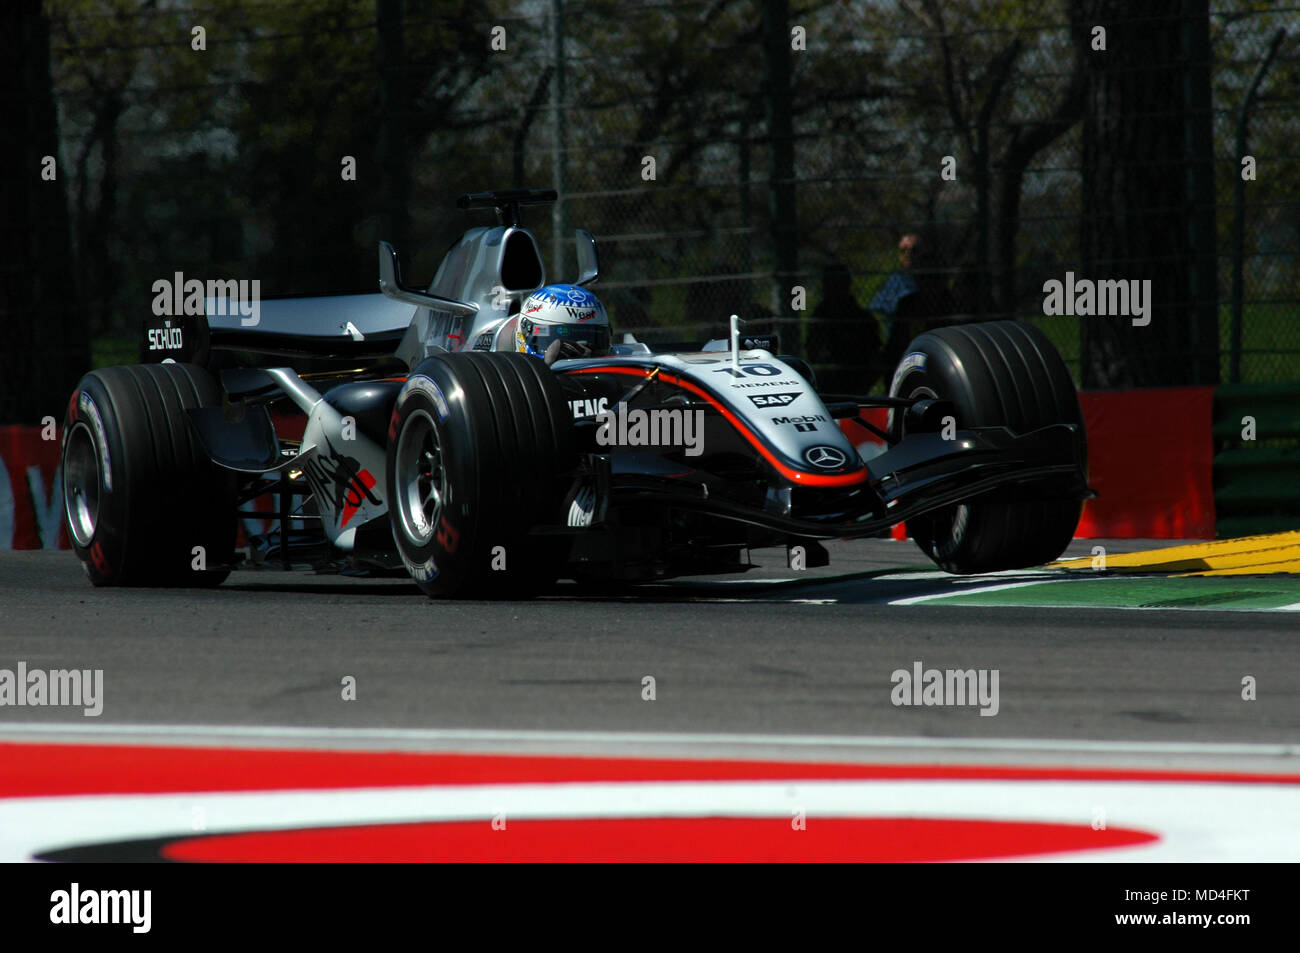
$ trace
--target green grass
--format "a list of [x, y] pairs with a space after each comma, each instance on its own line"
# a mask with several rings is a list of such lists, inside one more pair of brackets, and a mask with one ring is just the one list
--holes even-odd
[[138, 336], [121, 332], [113, 335], [102, 335], [92, 339], [91, 358], [91, 370], [110, 366], [136, 364], [139, 358], [139, 345]]
[[[1241, 377], [1242, 383], [1300, 380], [1300, 303], [1248, 303], [1243, 306]], [[1220, 308], [1219, 322], [1222, 381], [1229, 382], [1232, 314], [1230, 305]]]
[[[1241, 383], [1263, 383], [1300, 380], [1300, 302], [1290, 303], [1260, 303], [1246, 304], [1243, 310], [1243, 333], [1241, 371]], [[1080, 368], [1079, 318], [1071, 316], [1048, 316], [1028, 314], [1020, 317], [1031, 321], [1043, 331], [1061, 354], [1078, 382]], [[1219, 322], [1221, 381], [1229, 382], [1232, 315], [1230, 305], [1220, 308]]]

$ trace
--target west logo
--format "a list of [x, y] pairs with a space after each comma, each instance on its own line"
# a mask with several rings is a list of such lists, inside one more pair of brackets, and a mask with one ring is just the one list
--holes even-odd
[[801, 395], [798, 393], [779, 393], [775, 394], [769, 394], [747, 395], [756, 407], [764, 408], [769, 407], [784, 407], [796, 400]]
[[1073, 271], [1067, 271], [1064, 282], [1052, 278], [1043, 284], [1044, 295], [1043, 315], [1098, 316], [1132, 316], [1132, 326], [1147, 326], [1150, 322], [1151, 296], [1151, 280], [1108, 280], [1076, 279]]

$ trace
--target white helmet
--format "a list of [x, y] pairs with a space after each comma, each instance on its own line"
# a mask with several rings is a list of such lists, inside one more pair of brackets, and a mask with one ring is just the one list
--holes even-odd
[[[607, 314], [603, 305], [591, 291], [574, 284], [553, 284], [541, 288], [526, 299], [519, 315], [515, 336], [516, 350], [550, 361], [569, 357], [606, 355], [610, 348], [611, 331]], [[547, 354], [550, 348], [555, 348], [555, 354]]]

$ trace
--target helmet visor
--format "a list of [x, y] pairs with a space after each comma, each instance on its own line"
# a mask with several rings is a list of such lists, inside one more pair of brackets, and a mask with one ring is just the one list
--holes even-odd
[[601, 325], [567, 324], [538, 321], [521, 316], [520, 323], [520, 330], [528, 350], [541, 356], [555, 340], [585, 343], [593, 354], [600, 355], [608, 353], [611, 338], [609, 326]]

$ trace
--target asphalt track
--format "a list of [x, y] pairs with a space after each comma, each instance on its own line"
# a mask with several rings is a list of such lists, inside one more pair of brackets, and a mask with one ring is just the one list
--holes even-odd
[[[594, 595], [567, 585], [536, 601], [430, 602], [406, 581], [243, 571], [217, 590], [94, 590], [69, 552], [0, 553], [0, 681], [16, 669], [103, 669], [102, 712], [0, 704], [0, 860], [908, 860], [1251, 861], [1300, 859], [1300, 581], [1291, 575], [1197, 576], [1289, 559], [1292, 539], [1177, 550], [1152, 571], [1148, 556], [1094, 565], [1096, 541], [1078, 542], [1070, 554], [1091, 557], [1078, 566], [962, 579], [933, 571], [910, 544], [883, 540], [833, 544], [830, 568], [792, 572], [780, 552], [756, 554], [761, 568], [740, 578], [687, 580]], [[997, 714], [982, 715], [983, 700], [939, 706], [893, 704], [893, 672], [922, 668], [996, 671]], [[1136, 543], [1103, 543], [1108, 555], [1144, 548]], [[1257, 681], [1254, 700], [1242, 698], [1247, 676]]]
[[[359, 728], [351, 743], [366, 746], [366, 731], [409, 729], [431, 732], [420, 745], [444, 750], [488, 747], [592, 753], [681, 752], [675, 738], [707, 743], [710, 756], [770, 755], [790, 736], [812, 736], [817, 755], [844, 758], [932, 756], [939, 739], [957, 739], [972, 750], [1003, 741], [1051, 750], [1050, 742], [1118, 742], [1103, 760], [1123, 763], [1123, 745], [1145, 746], [1142, 764], [1184, 745], [1199, 747], [1195, 763], [1222, 763], [1213, 745], [1295, 745], [1300, 732], [1300, 613], [1039, 606], [942, 605], [947, 595], [1016, 584], [1017, 576], [955, 579], [924, 571], [924, 559], [909, 543], [871, 540], [833, 545], [833, 566], [795, 575], [776, 563], [738, 580], [675, 582], [597, 597], [566, 588], [534, 601], [431, 603], [403, 580], [368, 580], [262, 571], [237, 573], [215, 591], [93, 589], [68, 552], [0, 553], [0, 667], [103, 669], [105, 703], [98, 719], [57, 708], [0, 707], [0, 735], [57, 729], [61, 737], [131, 725], [116, 734], [144, 738], [147, 726], [203, 726], [254, 740], [259, 730], [283, 727], [311, 732]], [[1001, 695], [996, 717], [981, 716], [977, 708], [891, 705], [891, 673], [920, 661], [926, 668], [998, 669]], [[1251, 769], [1294, 770], [1296, 749], [1250, 750]], [[1241, 699], [1244, 676], [1257, 678], [1257, 700]], [[356, 678], [356, 700], [342, 700], [343, 677]], [[655, 700], [643, 700], [644, 677], [655, 679]], [[1079, 541], [1070, 552], [1086, 555], [1095, 542]], [[1107, 544], [1112, 552], [1136, 549], [1132, 542]], [[1086, 757], [1086, 745], [1070, 753], [1071, 763]]]

